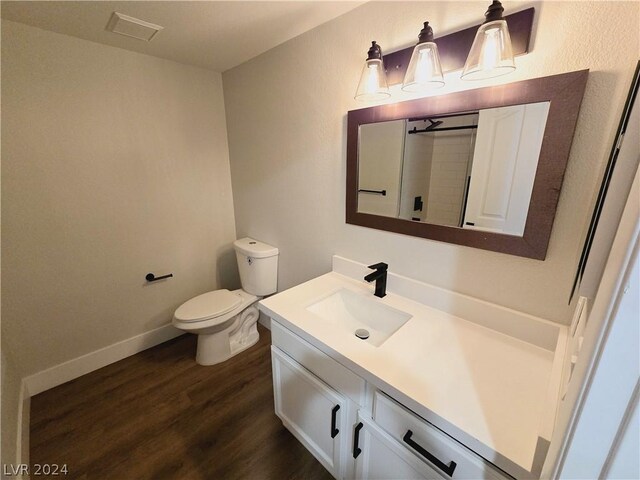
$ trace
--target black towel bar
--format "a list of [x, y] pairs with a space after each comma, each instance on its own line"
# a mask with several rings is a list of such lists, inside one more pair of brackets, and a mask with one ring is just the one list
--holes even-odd
[[152, 273], [148, 273], [145, 277], [146, 281], [151, 282], [152, 282], [168, 278], [173, 277], [173, 275], [172, 273], [165, 275], [157, 277]]
[[383, 195], [381, 196], [386, 196], [386, 190], [377, 190], [363, 189], [359, 189], [358, 192], [361, 193], [369, 193]]

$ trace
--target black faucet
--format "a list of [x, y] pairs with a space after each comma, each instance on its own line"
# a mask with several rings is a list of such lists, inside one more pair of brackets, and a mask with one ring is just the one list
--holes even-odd
[[368, 282], [376, 281], [375, 287], [375, 291], [374, 295], [382, 299], [386, 294], [386, 289], [387, 273], [388, 265], [385, 263], [379, 262], [381, 263], [374, 264], [367, 267], [375, 270], [375, 271], [365, 276], [364, 280]]

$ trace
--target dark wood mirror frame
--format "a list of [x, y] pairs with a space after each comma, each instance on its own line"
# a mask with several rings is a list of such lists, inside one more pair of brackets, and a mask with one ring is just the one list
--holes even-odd
[[[587, 82], [588, 70], [573, 72], [455, 93], [355, 110], [348, 112], [347, 135], [346, 223], [488, 250], [541, 260], [545, 259], [560, 192], [576, 125], [580, 106]], [[360, 125], [409, 118], [416, 118], [546, 101], [550, 102], [549, 110], [523, 237], [431, 224], [358, 212], [358, 135]]]

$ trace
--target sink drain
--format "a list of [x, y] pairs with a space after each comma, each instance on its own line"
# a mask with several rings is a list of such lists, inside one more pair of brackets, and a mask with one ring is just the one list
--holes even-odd
[[369, 338], [370, 335], [368, 330], [364, 329], [358, 329], [355, 331], [355, 335], [359, 338], [364, 340], [368, 338]]

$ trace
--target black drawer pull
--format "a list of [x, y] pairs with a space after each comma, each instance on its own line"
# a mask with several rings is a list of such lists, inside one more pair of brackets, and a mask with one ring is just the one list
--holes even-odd
[[336, 415], [339, 409], [340, 409], [340, 405], [336, 405], [332, 408], [331, 423], [331, 438], [335, 438], [338, 434], [339, 430], [336, 426]]
[[413, 434], [412, 430], [408, 430], [404, 436], [403, 441], [413, 448], [416, 451], [449, 476], [452, 477], [453, 474], [457, 465], [456, 462], [452, 461], [447, 465], [430, 453], [420, 445], [413, 440], [411, 438]]
[[358, 446], [359, 442], [359, 437], [360, 431], [363, 427], [363, 423], [361, 422], [356, 425], [354, 432], [353, 459], [354, 457], [354, 459], [358, 457], [362, 451]]

